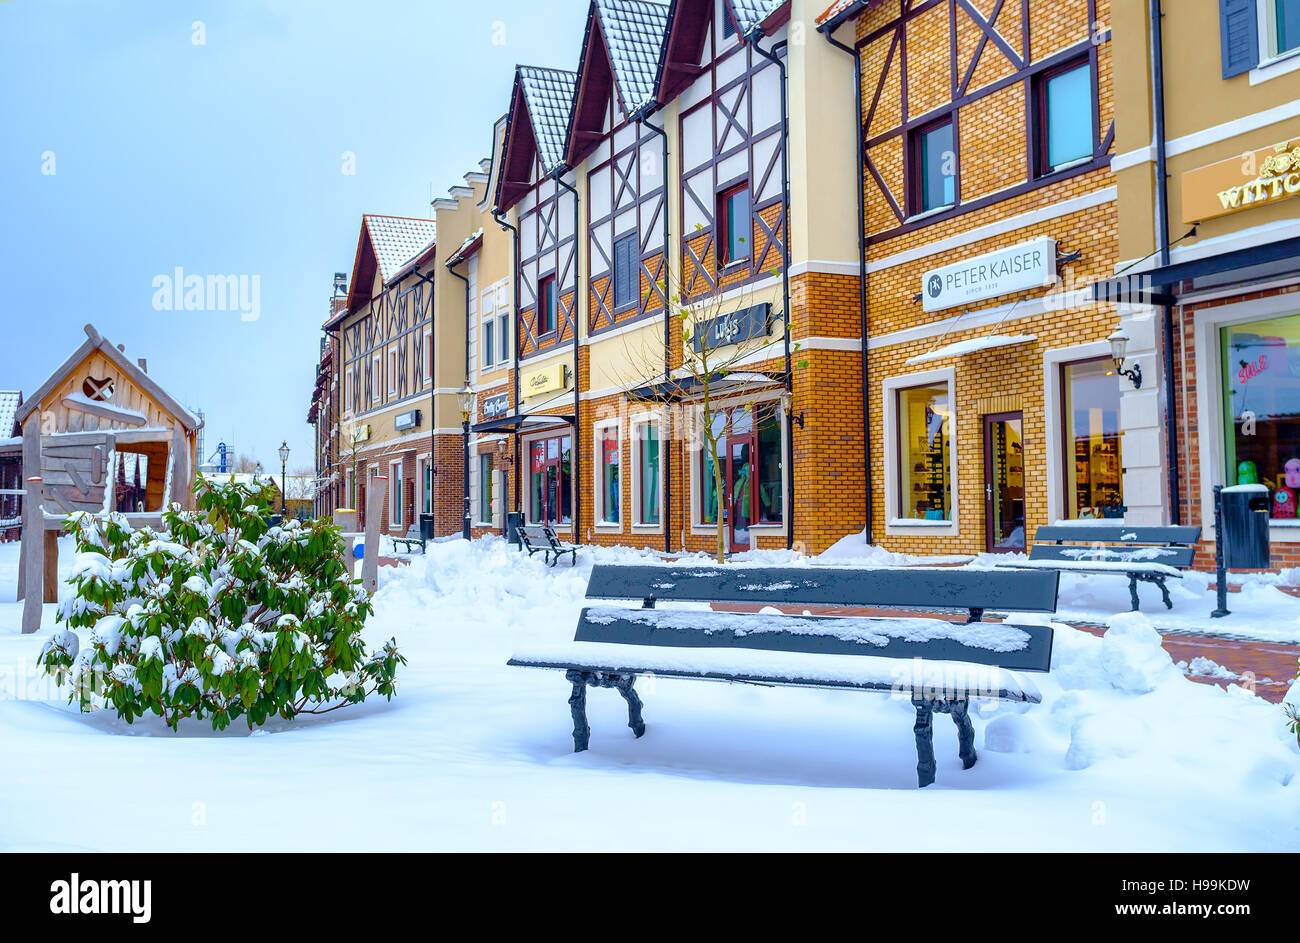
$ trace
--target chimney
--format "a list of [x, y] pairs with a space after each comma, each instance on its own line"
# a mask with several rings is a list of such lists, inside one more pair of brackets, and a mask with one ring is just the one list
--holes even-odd
[[147, 362], [146, 358], [138, 358], [137, 362], [139, 367], [142, 372], [147, 374]]

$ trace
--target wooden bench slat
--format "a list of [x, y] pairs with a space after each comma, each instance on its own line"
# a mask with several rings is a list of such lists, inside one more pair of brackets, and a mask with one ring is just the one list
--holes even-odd
[[1012, 573], [1007, 571], [912, 567], [898, 568], [765, 567], [693, 567], [596, 565], [593, 569], [587, 592], [588, 599], [654, 599], [680, 601], [770, 604], [794, 603], [936, 609], [1008, 609], [1031, 612], [1055, 613], [1059, 576], [1051, 570]]
[[1191, 567], [1195, 554], [1195, 548], [1190, 546], [1170, 547], [1105, 547], [1097, 548], [1078, 545], [1048, 544], [1036, 543], [1031, 549], [1029, 560], [1047, 560], [1083, 563], [1094, 562], [1121, 563], [1156, 563], [1178, 568]]
[[1175, 544], [1194, 545], [1200, 540], [1201, 528], [1197, 526], [1129, 526], [1121, 524], [1091, 525], [1051, 525], [1040, 527], [1035, 531], [1034, 543], [1060, 541], [1081, 543], [1162, 544]]
[[1050, 668], [1053, 631], [1049, 626], [996, 623], [954, 623], [939, 619], [819, 617], [655, 609], [632, 610], [609, 607], [584, 608], [573, 641], [681, 648], [737, 648], [787, 652], [949, 660], [1018, 670], [1047, 672]]
[[[782, 686], [877, 691], [909, 698], [913, 692], [927, 696], [997, 699], [1033, 703], [1041, 702], [1041, 695], [1034, 684], [995, 666], [982, 666], [961, 662], [923, 660], [906, 663], [866, 656], [844, 656], [801, 653], [784, 658], [779, 666], [772, 662], [771, 653], [759, 650], [729, 649], [700, 651], [663, 648], [640, 651], [596, 643], [571, 644], [520, 650], [506, 663], [511, 666], [596, 672], [629, 676], [653, 675], [658, 678], [676, 678]], [[679, 655], [690, 653], [692, 664], [681, 662]]]

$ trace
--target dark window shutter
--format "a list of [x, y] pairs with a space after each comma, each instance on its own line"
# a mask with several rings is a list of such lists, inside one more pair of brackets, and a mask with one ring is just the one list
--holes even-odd
[[1220, 0], [1220, 28], [1222, 76], [1226, 79], [1247, 72], [1259, 63], [1257, 0]]
[[634, 278], [636, 235], [632, 234], [622, 238], [615, 243], [614, 250], [614, 303], [616, 307], [631, 303], [635, 300], [636, 292]]

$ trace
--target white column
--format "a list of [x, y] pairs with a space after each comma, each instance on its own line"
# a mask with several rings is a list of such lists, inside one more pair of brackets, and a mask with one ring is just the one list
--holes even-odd
[[1128, 378], [1121, 376], [1120, 425], [1122, 435], [1123, 499], [1126, 507], [1125, 522], [1137, 525], [1156, 525], [1168, 523], [1170, 519], [1165, 456], [1165, 410], [1174, 406], [1164, 403], [1163, 360], [1160, 345], [1161, 309], [1144, 305], [1120, 305], [1120, 324], [1130, 337], [1124, 369], [1140, 366], [1142, 385], [1136, 389]]

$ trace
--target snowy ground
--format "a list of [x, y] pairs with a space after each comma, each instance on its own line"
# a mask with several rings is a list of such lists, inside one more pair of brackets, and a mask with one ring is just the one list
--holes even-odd
[[[1170, 663], [1146, 617], [1122, 615], [1104, 639], [1062, 626], [1057, 632], [1053, 673], [1034, 677], [1045, 701], [1019, 714], [1000, 709], [975, 720], [979, 765], [962, 772], [952, 723], [936, 717], [937, 784], [916, 790], [911, 707], [880, 695], [660, 680], [643, 691], [648, 734], [635, 741], [616, 692], [590, 691], [591, 751], [572, 754], [566, 683], [558, 673], [505, 667], [514, 647], [571, 638], [595, 551], [582, 551], [577, 568], [547, 569], [494, 541], [435, 543], [408, 567], [384, 568], [369, 636], [374, 642], [395, 634], [407, 658], [397, 697], [315, 718], [216, 735], [200, 723], [173, 735], [149, 719], [129, 728], [106, 713], [79, 715], [31, 676], [34, 660], [54, 615], [49, 605], [42, 633], [23, 639], [13, 595], [17, 545], [0, 545], [0, 848], [66, 850], [588, 849], [1091, 850], [1300, 850], [1300, 753], [1277, 708], [1241, 691], [1191, 683]], [[1100, 622], [1099, 604], [1128, 608], [1123, 579], [1063, 578], [1062, 609], [1083, 605]], [[1300, 603], [1261, 582], [1247, 586], [1282, 612], [1251, 624], [1261, 632], [1296, 632]], [[1179, 619], [1210, 610], [1204, 597], [1175, 599]], [[652, 557], [630, 551], [599, 551], [600, 562], [648, 562]], [[768, 553], [749, 562], [786, 562], [788, 555]], [[827, 557], [850, 563], [848, 544]]]

